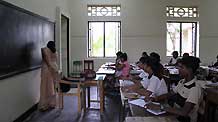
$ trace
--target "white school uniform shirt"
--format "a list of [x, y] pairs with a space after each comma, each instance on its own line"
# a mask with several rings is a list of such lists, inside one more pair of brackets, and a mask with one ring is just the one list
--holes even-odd
[[142, 86], [147, 90], [152, 92], [151, 98], [152, 97], [159, 96], [167, 93], [168, 91], [167, 92], [167, 87], [165, 82], [164, 79], [161, 80], [157, 77], [153, 75], [152, 75], [150, 79], [148, 77], [144, 78], [141, 82]]
[[178, 59], [180, 58], [176, 58], [176, 59], [172, 57], [171, 60], [172, 60], [171, 64], [176, 64]]
[[139, 77], [143, 79], [143, 78], [147, 78], [148, 77], [148, 73], [147, 73], [143, 70], [141, 70], [141, 74], [140, 72]]
[[190, 81], [185, 83], [184, 82], [185, 80], [184, 79], [179, 82], [177, 86], [173, 89], [174, 92], [179, 94], [180, 95], [187, 100], [184, 102], [189, 102], [195, 104], [194, 108], [193, 109], [193, 110], [188, 114], [191, 119], [191, 122], [197, 122], [197, 118], [199, 105], [203, 98], [202, 91], [203, 91], [201, 87], [200, 86], [199, 84], [198, 86], [198, 80], [195, 78]]

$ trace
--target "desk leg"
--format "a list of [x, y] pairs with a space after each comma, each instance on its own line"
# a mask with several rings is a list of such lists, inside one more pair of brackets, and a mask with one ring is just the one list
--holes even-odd
[[87, 87], [88, 100], [88, 108], [90, 108], [90, 87]]
[[84, 86], [83, 91], [83, 101], [84, 103], [83, 104], [84, 112], [86, 112], [86, 88]]
[[208, 112], [209, 107], [208, 103], [209, 105], [209, 103], [207, 99], [206, 100], [205, 113], [204, 118], [204, 122], [208, 122], [209, 116], [209, 112], [208, 114], [209, 110]]
[[104, 94], [103, 81], [100, 81], [100, 112], [103, 113], [104, 109]]

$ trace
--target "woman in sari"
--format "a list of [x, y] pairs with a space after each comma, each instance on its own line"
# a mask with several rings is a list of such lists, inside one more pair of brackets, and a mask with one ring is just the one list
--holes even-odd
[[57, 82], [58, 74], [57, 57], [56, 53], [55, 44], [53, 41], [49, 41], [47, 44], [47, 47], [45, 47], [41, 49], [42, 53], [42, 57], [43, 61], [42, 60], [41, 77], [40, 94], [40, 99], [38, 107], [40, 111], [45, 111], [50, 109], [55, 108], [56, 104], [55, 86], [55, 82]]

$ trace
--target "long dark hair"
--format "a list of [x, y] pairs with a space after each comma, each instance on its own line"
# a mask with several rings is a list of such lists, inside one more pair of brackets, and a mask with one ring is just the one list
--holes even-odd
[[54, 53], [56, 52], [55, 43], [54, 41], [50, 41], [47, 43], [47, 47]]
[[145, 64], [146, 64], [151, 67], [152, 71], [153, 71], [153, 75], [154, 75], [160, 79], [160, 81], [163, 77], [163, 72], [162, 74], [163, 66], [158, 62], [160, 61], [156, 58], [149, 56], [151, 57], [147, 58], [146, 62], [145, 60]]

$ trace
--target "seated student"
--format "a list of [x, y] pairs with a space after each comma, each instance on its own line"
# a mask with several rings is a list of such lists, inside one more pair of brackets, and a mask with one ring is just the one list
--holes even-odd
[[148, 57], [144, 57], [142, 56], [137, 63], [137, 65], [141, 72], [139, 75], [130, 75], [130, 79], [141, 80], [145, 77], [149, 76], [148, 75], [143, 69], [143, 67], [144, 67], [142, 62], [144, 62], [149, 56]]
[[116, 77], [122, 78], [123, 77], [128, 77], [129, 75], [130, 69], [130, 65], [127, 60], [128, 58], [126, 53], [123, 53], [120, 57], [120, 61], [116, 68], [117, 68], [118, 71], [120, 71], [120, 73], [115, 75], [118, 75]]
[[151, 103], [152, 104], [145, 105], [150, 109], [162, 109], [170, 113], [172, 113], [180, 116], [177, 119], [181, 122], [197, 122], [197, 118], [199, 105], [202, 99], [202, 88], [198, 85], [198, 81], [195, 76], [196, 71], [199, 67], [200, 59], [192, 56], [188, 56], [190, 57], [183, 58], [178, 62], [178, 66], [180, 75], [184, 78], [178, 84], [170, 93], [159, 96], [153, 99], [156, 101], [167, 100], [168, 100], [169, 105], [171, 105], [171, 107], [167, 107], [163, 105], [155, 105]]
[[148, 52], [142, 52], [142, 55], [140, 56], [145, 57], [149, 57], [147, 53]]
[[[116, 60], [115, 60], [115, 64], [112, 64], [108, 66], [117, 66], [119, 64], [120, 61], [120, 56], [123, 54], [121, 51], [119, 51], [116, 53]], [[113, 67], [110, 67], [111, 68], [114, 69]], [[116, 68], [115, 69], [116, 69]]]
[[123, 53], [120, 51], [119, 50], [116, 54], [117, 58], [116, 56], [116, 62], [114, 63], [118, 64], [120, 62], [120, 58]]
[[145, 62], [148, 58], [149, 57], [145, 58], [147, 57], [141, 57], [138, 62], [138, 67], [143, 71], [138, 75], [134, 76], [130, 75], [130, 77], [126, 78], [123, 79], [128, 80], [129, 80], [135, 83], [136, 84], [132, 85], [122, 88], [125, 90], [125, 89], [130, 91], [133, 90], [137, 89], [141, 87], [142, 87], [144, 81], [145, 82], [146, 82], [148, 74], [148, 72], [147, 74], [144, 70], [144, 66]]
[[213, 66], [213, 67], [217, 67], [218, 69], [218, 54], [217, 56], [216, 59], [217, 57], [217, 61]]
[[[141, 57], [146, 57], [146, 58], [150, 56], [146, 53], [148, 52], [142, 52]], [[136, 63], [138, 66], [139, 61], [137, 61]]]
[[151, 54], [150, 52], [150, 57], [152, 57], [157, 60], [158, 66], [159, 64], [160, 72], [159, 70], [160, 75], [163, 75], [164, 73], [164, 68], [162, 64], [160, 63], [161, 59], [160, 61], [160, 55], [158, 53], [154, 52], [152, 52]]
[[189, 57], [189, 53], [184, 53], [182, 57], [185, 58], [185, 57]]
[[167, 88], [166, 84], [164, 80], [160, 75], [159, 71], [159, 66], [157, 62], [154, 58], [150, 57], [142, 62], [144, 66], [144, 68], [143, 68], [146, 73], [148, 73], [148, 76], [141, 81], [141, 86], [139, 83], [135, 82], [136, 84], [136, 86], [125, 89], [124, 87], [124, 90], [129, 91], [135, 92], [143, 96], [145, 96], [145, 98], [153, 97], [154, 96], [159, 96], [167, 93]]
[[175, 65], [176, 64], [178, 59], [179, 59], [178, 56], [178, 51], [173, 51], [172, 56], [173, 56], [170, 60], [168, 64], [169, 65]]

